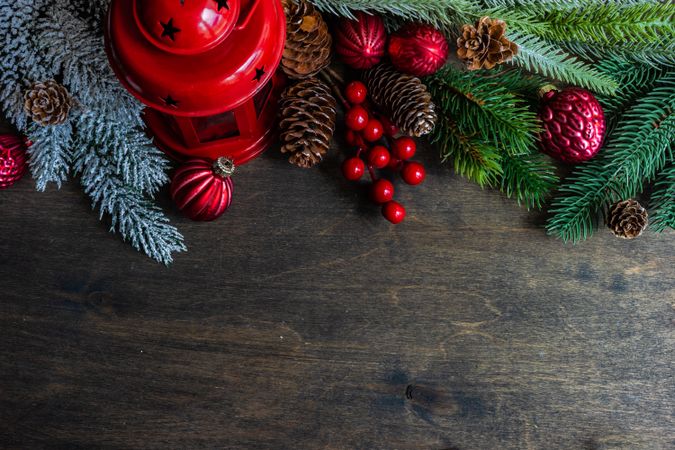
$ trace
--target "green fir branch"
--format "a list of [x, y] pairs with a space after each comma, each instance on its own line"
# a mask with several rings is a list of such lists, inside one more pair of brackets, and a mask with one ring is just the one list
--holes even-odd
[[510, 154], [526, 154], [533, 147], [539, 128], [536, 114], [532, 112], [524, 101], [501, 85], [498, 77], [482, 76], [480, 72], [460, 71], [449, 66], [425, 80], [432, 95], [443, 114], [454, 118], [461, 134], [468, 136], [475, 136], [499, 149], [503, 149]]
[[358, 11], [396, 16], [409, 21], [418, 21], [433, 24], [441, 28], [447, 29], [469, 20], [475, 7], [474, 3], [468, 0], [381, 0], [377, 1], [367, 0], [310, 0], [321, 11], [343, 17], [354, 18], [354, 13]]
[[517, 156], [505, 155], [502, 162], [503, 172], [501, 179], [501, 190], [510, 198], [515, 198], [519, 205], [525, 205], [528, 209], [541, 209], [552, 191], [556, 187], [559, 180], [556, 174], [556, 168], [551, 159], [539, 153]]
[[524, 34], [514, 33], [509, 37], [519, 45], [519, 54], [513, 59], [512, 63], [532, 72], [538, 73], [544, 76], [582, 87], [605, 94], [613, 94], [619, 86], [615, 80], [565, 52], [559, 46], [546, 42], [535, 36], [529, 36]]
[[599, 158], [580, 166], [573, 176], [559, 190], [559, 196], [554, 202], [551, 210], [552, 216], [547, 225], [548, 233], [556, 235], [564, 241], [577, 242], [591, 235], [597, 223], [599, 213], [605, 206], [614, 201], [633, 197], [665, 166], [670, 155], [670, 146], [675, 138], [675, 71], [664, 75], [658, 82], [656, 87], [624, 114], [623, 118], [610, 138], [608, 144]]
[[675, 229], [675, 161], [671, 160], [671, 164], [658, 175], [650, 201], [650, 215], [651, 229], [657, 232], [662, 232], [668, 228]]

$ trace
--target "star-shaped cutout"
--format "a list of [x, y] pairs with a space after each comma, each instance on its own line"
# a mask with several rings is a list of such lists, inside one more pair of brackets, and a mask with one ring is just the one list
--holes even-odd
[[224, 8], [229, 11], [229, 6], [228, 1], [230, 0], [215, 0], [218, 5], [218, 11], [220, 12], [222, 8]]
[[182, 31], [173, 25], [173, 18], [172, 18], [166, 23], [160, 21], [160, 23], [163, 28], [162, 37], [168, 37], [173, 41], [175, 41], [175, 33]]
[[171, 95], [167, 95], [167, 97], [163, 98], [162, 99], [166, 105], [172, 107], [176, 108], [178, 106], [179, 102], [171, 97]]
[[261, 68], [256, 68], [256, 74], [253, 80], [253, 81], [260, 82], [266, 73], [263, 65]]

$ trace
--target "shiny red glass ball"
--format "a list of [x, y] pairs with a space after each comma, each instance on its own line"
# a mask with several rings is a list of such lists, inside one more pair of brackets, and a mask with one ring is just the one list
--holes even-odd
[[606, 125], [603, 109], [593, 94], [583, 89], [577, 88], [568, 88], [561, 91], [552, 90], [544, 94], [539, 117], [543, 126], [543, 130], [540, 136], [540, 146], [543, 152], [554, 158], [566, 163], [575, 164], [589, 160], [595, 156], [601, 149], [605, 135]]
[[367, 158], [368, 164], [378, 169], [382, 169], [388, 165], [390, 160], [390, 154], [389, 150], [385, 146], [377, 145], [372, 148], [368, 153]]
[[360, 180], [365, 171], [365, 164], [360, 158], [356, 157], [352, 157], [344, 161], [342, 167], [342, 171], [343, 175], [347, 180], [354, 181]]
[[397, 224], [403, 221], [406, 215], [405, 208], [400, 204], [394, 201], [389, 201], [383, 205], [382, 209], [382, 213], [385, 218], [393, 224]]
[[370, 192], [370, 196], [373, 202], [379, 204], [383, 204], [389, 202], [393, 199], [394, 193], [394, 187], [392, 183], [388, 180], [384, 179], [379, 179], [374, 182], [371, 187]]
[[[230, 176], [218, 171], [218, 161], [214, 163], [199, 159], [194, 159], [188, 161], [176, 171], [172, 179], [171, 188], [171, 196], [177, 207], [189, 218], [196, 221], [212, 221], [221, 216], [231, 205], [233, 193], [233, 182]], [[227, 161], [232, 162], [222, 157], [223, 165]]]
[[449, 45], [443, 33], [429, 25], [414, 23], [406, 26], [392, 35], [389, 42], [388, 51], [392, 64], [400, 71], [420, 77], [431, 75], [439, 70], [446, 63], [449, 53]]
[[370, 119], [363, 130], [363, 137], [366, 141], [371, 142], [375, 142], [379, 140], [383, 137], [384, 133], [384, 128], [382, 124], [379, 120], [375, 119]]
[[366, 100], [367, 96], [367, 88], [363, 82], [357, 81], [351, 81], [345, 89], [345, 95], [348, 101], [353, 105], [360, 105]]
[[417, 147], [415, 140], [409, 137], [400, 137], [394, 141], [392, 152], [395, 157], [401, 160], [407, 160], [413, 157], [416, 153]]
[[346, 113], [345, 118], [345, 123], [347, 127], [351, 130], [356, 131], [360, 131], [364, 129], [368, 125], [369, 121], [369, 116], [367, 111], [362, 107], [357, 105], [353, 107]]
[[361, 12], [356, 12], [356, 20], [342, 19], [335, 30], [335, 50], [345, 64], [355, 69], [369, 69], [380, 62], [385, 53], [387, 35], [382, 17]]
[[424, 181], [426, 177], [426, 173], [425, 169], [423, 165], [417, 162], [406, 162], [403, 167], [401, 171], [401, 175], [404, 182], [410, 185], [416, 185], [420, 184]]

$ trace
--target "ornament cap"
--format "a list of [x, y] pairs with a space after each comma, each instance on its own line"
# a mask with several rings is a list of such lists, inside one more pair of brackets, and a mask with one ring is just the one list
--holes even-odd
[[553, 84], [549, 83], [540, 87], [537, 93], [539, 98], [547, 99], [549, 98], [554, 94], [559, 91], [558, 87]]
[[236, 171], [236, 167], [233, 160], [229, 158], [225, 157], [219, 157], [213, 164], [213, 168], [214, 174], [223, 178], [228, 178], [232, 176]]

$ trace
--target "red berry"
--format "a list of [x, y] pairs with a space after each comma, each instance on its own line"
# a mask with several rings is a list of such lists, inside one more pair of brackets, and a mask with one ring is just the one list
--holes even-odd
[[426, 172], [423, 165], [417, 162], [406, 162], [403, 167], [401, 171], [401, 175], [405, 183], [412, 185], [417, 185], [423, 182], [426, 176]]
[[369, 123], [369, 116], [366, 110], [362, 107], [357, 105], [351, 108], [347, 113], [345, 117], [345, 122], [347, 127], [351, 130], [356, 131], [360, 131], [364, 129]]
[[388, 165], [390, 160], [390, 153], [386, 147], [379, 145], [372, 148], [369, 152], [367, 158], [368, 164], [378, 169], [382, 169]]
[[353, 131], [348, 129], [345, 134], [345, 141], [346, 141], [348, 145], [354, 147], [358, 145], [358, 138], [357, 133]]
[[392, 151], [395, 157], [402, 160], [407, 160], [413, 157], [416, 153], [417, 147], [415, 140], [409, 137], [400, 137], [394, 141]]
[[371, 142], [375, 142], [382, 138], [384, 131], [382, 123], [376, 119], [370, 119], [367, 124], [363, 130], [363, 136], [366, 141]]
[[352, 157], [344, 161], [342, 168], [342, 172], [344, 177], [348, 180], [352, 181], [356, 181], [360, 179], [363, 175], [365, 171], [365, 164], [361, 159], [356, 157]]
[[405, 208], [400, 204], [394, 201], [390, 201], [384, 204], [382, 208], [382, 213], [385, 218], [393, 224], [397, 224], [403, 221], [405, 217], [406, 213]]
[[378, 204], [383, 204], [391, 201], [394, 195], [394, 188], [393, 184], [389, 181], [385, 179], [380, 179], [375, 181], [371, 187], [370, 194], [373, 201]]
[[389, 163], [387, 167], [391, 170], [396, 171], [400, 170], [402, 162], [401, 160], [393, 156], [391, 156]]
[[348, 84], [345, 90], [345, 94], [349, 102], [353, 105], [360, 105], [366, 100], [367, 96], [367, 88], [362, 82], [358, 81], [353, 81]]
[[393, 137], [397, 134], [398, 134], [399, 130], [397, 126], [390, 120], [386, 117], [382, 116], [379, 118], [383, 125], [384, 133], [386, 136]]

